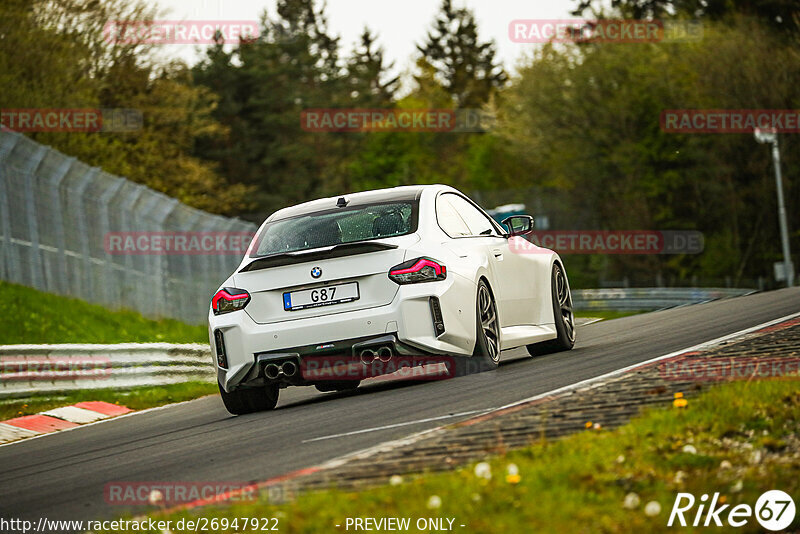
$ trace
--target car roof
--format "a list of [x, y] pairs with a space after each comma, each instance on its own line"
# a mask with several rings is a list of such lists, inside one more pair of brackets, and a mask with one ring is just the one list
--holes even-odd
[[452, 188], [439, 184], [431, 185], [411, 185], [339, 195], [315, 200], [278, 210], [269, 217], [267, 221], [275, 221], [307, 214], [335, 209], [340, 198], [345, 198], [348, 207], [371, 204], [379, 202], [408, 201], [417, 201], [425, 190], [452, 190]]

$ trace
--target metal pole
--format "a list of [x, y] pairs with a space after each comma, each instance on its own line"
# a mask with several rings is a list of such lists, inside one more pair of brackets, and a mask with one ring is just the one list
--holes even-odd
[[777, 192], [779, 222], [780, 226], [783, 255], [784, 257], [784, 268], [786, 279], [787, 287], [792, 287], [794, 283], [794, 273], [791, 264], [791, 256], [788, 232], [787, 217], [784, 201], [781, 171], [780, 166], [780, 154], [777, 135], [775, 135], [772, 141], [772, 153], [775, 173]]

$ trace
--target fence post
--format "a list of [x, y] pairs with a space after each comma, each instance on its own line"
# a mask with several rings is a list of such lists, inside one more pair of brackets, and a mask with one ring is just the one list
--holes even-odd
[[65, 157], [55, 174], [50, 179], [51, 206], [53, 217], [56, 222], [54, 226], [56, 234], [56, 240], [58, 251], [58, 264], [57, 268], [59, 293], [64, 294], [70, 294], [68, 287], [67, 263], [65, 251], [66, 247], [60, 192], [61, 185], [76, 158]]
[[23, 189], [26, 208], [26, 220], [28, 228], [28, 236], [31, 242], [30, 249], [30, 256], [31, 263], [30, 268], [31, 280], [34, 287], [40, 290], [46, 291], [47, 289], [44, 282], [43, 263], [41, 259], [41, 253], [39, 240], [38, 223], [36, 212], [37, 210], [37, 204], [33, 194], [33, 182], [36, 178], [36, 173], [40, 164], [48, 150], [45, 146], [39, 145], [35, 154], [28, 163], [22, 173], [26, 175], [23, 181]]
[[97, 301], [94, 297], [94, 289], [92, 283], [92, 261], [88, 239], [88, 225], [86, 219], [86, 209], [89, 204], [88, 200], [85, 196], [86, 190], [100, 170], [96, 167], [92, 167], [88, 172], [80, 177], [74, 195], [77, 200], [77, 207], [76, 211], [78, 227], [77, 232], [81, 247], [81, 252], [83, 259], [83, 275], [80, 283], [82, 287], [83, 291], [79, 290], [76, 294], [89, 301]]
[[[133, 288], [133, 296], [129, 299], [126, 297], [127, 293], [121, 293], [123, 301], [126, 305], [143, 313], [145, 309], [145, 300], [148, 296], [141, 290], [140, 283], [138, 285], [139, 277], [143, 277], [145, 273], [138, 271], [134, 265], [134, 256], [131, 254], [123, 254], [123, 260], [125, 268], [124, 286], [121, 291], [127, 292], [131, 288]], [[121, 202], [119, 207], [122, 225], [119, 231], [129, 232], [134, 231], [133, 216], [135, 206], [143, 194], [148, 189], [138, 184], [133, 184], [134, 191], [126, 196]]]
[[119, 305], [119, 302], [115, 303], [112, 296], [111, 285], [115, 278], [115, 264], [111, 259], [111, 255], [105, 248], [106, 235], [110, 232], [110, 222], [109, 205], [125, 184], [125, 180], [117, 177], [116, 181], [111, 185], [100, 195], [99, 202], [99, 215], [98, 220], [104, 245], [104, 256], [103, 260], [106, 274], [103, 281], [103, 293], [104, 303], [109, 306]]

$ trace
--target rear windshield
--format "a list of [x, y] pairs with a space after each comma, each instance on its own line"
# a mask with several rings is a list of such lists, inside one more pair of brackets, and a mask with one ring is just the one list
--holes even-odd
[[261, 257], [277, 254], [390, 237], [400, 236], [414, 232], [417, 226], [417, 203], [413, 201], [378, 203], [340, 208], [283, 219], [266, 224], [256, 237], [255, 246], [249, 257]]

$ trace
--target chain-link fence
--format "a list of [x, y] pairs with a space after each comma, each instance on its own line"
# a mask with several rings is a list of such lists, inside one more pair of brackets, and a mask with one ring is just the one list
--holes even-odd
[[169, 317], [197, 324], [204, 322], [211, 294], [240, 261], [241, 253], [218, 251], [195, 253], [151, 253], [141, 250], [108, 249], [109, 235], [125, 236], [185, 232], [201, 235], [255, 233], [256, 227], [248, 222], [214, 215], [189, 207], [170, 197], [125, 179], [110, 175], [13, 132], [0, 131], [0, 279], [36, 288], [47, 292], [77, 297], [112, 308], [132, 309], [152, 318]]

